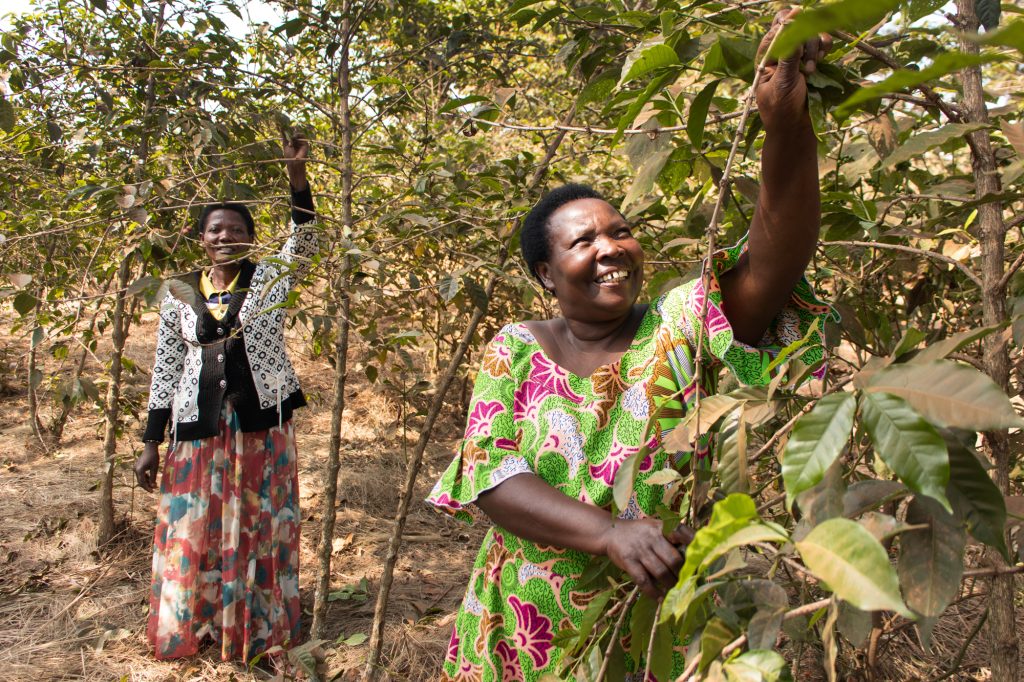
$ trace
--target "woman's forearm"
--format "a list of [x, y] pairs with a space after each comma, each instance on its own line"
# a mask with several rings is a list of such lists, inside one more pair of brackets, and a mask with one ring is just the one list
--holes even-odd
[[496, 487], [480, 495], [476, 503], [496, 524], [518, 536], [541, 545], [548, 545], [581, 551], [595, 555], [604, 555], [607, 551], [606, 536], [612, 525], [612, 517], [608, 511], [567, 496], [533, 474], [521, 474], [508, 479]]

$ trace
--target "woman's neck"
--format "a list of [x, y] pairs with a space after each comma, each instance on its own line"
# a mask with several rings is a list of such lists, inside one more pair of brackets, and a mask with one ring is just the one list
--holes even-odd
[[241, 266], [239, 260], [226, 263], [218, 264], [213, 265], [207, 274], [214, 287], [220, 290], [226, 289], [239, 273]]
[[563, 318], [565, 325], [565, 339], [578, 351], [589, 352], [608, 350], [618, 350], [624, 337], [631, 340], [640, 320], [645, 312], [646, 306], [639, 306], [633, 305], [625, 315], [619, 318], [606, 321], [582, 321]]

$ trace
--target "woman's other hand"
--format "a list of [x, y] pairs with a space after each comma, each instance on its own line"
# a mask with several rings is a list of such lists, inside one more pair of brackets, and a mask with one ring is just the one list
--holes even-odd
[[306, 165], [309, 149], [309, 143], [302, 135], [298, 134], [283, 140], [283, 154], [286, 161], [286, 167], [291, 187], [298, 192], [308, 188], [308, 182], [306, 176]]
[[145, 442], [143, 451], [136, 460], [133, 467], [139, 486], [148, 492], [152, 492], [155, 489], [159, 467], [159, 443], [153, 442]]
[[624, 570], [648, 597], [657, 600], [676, 584], [679, 571], [685, 563], [681, 551], [693, 538], [692, 531], [681, 525], [666, 538], [662, 530], [662, 522], [654, 517], [637, 520], [615, 519], [606, 534], [606, 553], [615, 565]]
[[[768, 59], [755, 93], [759, 113], [766, 131], [773, 131], [809, 127], [810, 121], [807, 106], [807, 88], [805, 74], [814, 72], [818, 64], [832, 48], [832, 38], [825, 33], [807, 41], [785, 59]], [[782, 10], [775, 16], [771, 28], [761, 41], [755, 63], [759, 65], [775, 37], [785, 24], [798, 13], [800, 9]]]

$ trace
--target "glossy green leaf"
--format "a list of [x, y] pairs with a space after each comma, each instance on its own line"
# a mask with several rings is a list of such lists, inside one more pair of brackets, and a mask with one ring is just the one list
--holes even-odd
[[802, 11], [793, 18], [777, 37], [771, 53], [771, 57], [782, 58], [792, 53], [803, 43], [821, 33], [830, 33], [838, 29], [855, 33], [875, 24], [900, 5], [900, 0], [837, 0], [833, 2], [820, 3]]
[[910, 613], [901, 601], [897, 576], [882, 545], [866, 530], [858, 524], [847, 519], [837, 518], [820, 523], [801, 541], [796, 546], [806, 566], [840, 598], [863, 610], [889, 610], [910, 617]]
[[983, 34], [969, 37], [983, 45], [1008, 47], [1024, 54], [1024, 19], [1016, 19], [1005, 26], [995, 31], [988, 31]]
[[633, 50], [625, 59], [619, 84], [621, 86], [646, 75], [658, 69], [678, 64], [679, 60], [675, 50], [658, 39], [650, 41], [644, 41]]
[[1007, 518], [1005, 500], [973, 451], [954, 437], [948, 436], [946, 440], [949, 449], [950, 479], [947, 490], [955, 515], [967, 525], [967, 529], [974, 538], [998, 550], [1009, 562], [1009, 553], [1005, 541], [1004, 530]]
[[863, 422], [875, 445], [878, 455], [913, 492], [933, 497], [947, 509], [951, 508], [944, 492], [949, 479], [949, 461], [944, 440], [904, 399], [888, 393], [871, 393], [865, 392], [861, 400]]
[[881, 505], [907, 494], [907, 489], [903, 484], [897, 481], [870, 479], [856, 482], [849, 486], [843, 497], [843, 517], [854, 518], [864, 513], [878, 509]]
[[638, 452], [631, 455], [624, 461], [616, 472], [613, 485], [613, 496], [617, 509], [622, 510], [626, 509], [633, 494], [635, 481], [640, 465], [647, 454], [647, 448], [642, 448]]
[[775, 651], [766, 649], [752, 649], [732, 659], [723, 665], [723, 669], [727, 682], [783, 682], [790, 679], [788, 666], [782, 655]]
[[941, 426], [979, 431], [1024, 426], [1024, 421], [1018, 416], [1006, 395], [987, 375], [970, 366], [947, 360], [938, 360], [928, 363], [908, 363], [891, 365], [874, 374], [868, 382], [865, 391], [870, 393], [883, 392], [899, 396], [908, 402], [919, 413], [932, 423]]
[[677, 587], [684, 584], [688, 578], [696, 574], [705, 559], [736, 532], [749, 525], [757, 518], [756, 506], [749, 496], [737, 493], [728, 496], [714, 504], [710, 521], [704, 526], [697, 530], [693, 540], [687, 548], [685, 563], [680, 572]]
[[750, 493], [750, 479], [747, 469], [747, 427], [744, 410], [736, 410], [727, 416], [721, 428], [718, 451], [718, 472], [723, 490], [727, 493]]
[[0, 130], [9, 133], [13, 131], [16, 121], [16, 117], [14, 107], [4, 94], [0, 93]]
[[692, 101], [688, 114], [686, 131], [694, 150], [700, 151], [703, 145], [704, 133], [708, 112], [717, 88], [721, 81], [720, 79], [713, 81], [704, 87]]
[[707, 432], [720, 418], [741, 406], [742, 402], [728, 396], [719, 394], [705, 397], [701, 401], [699, 410], [693, 410], [665, 437], [664, 446], [671, 451], [687, 451], [691, 450], [696, 439]]
[[884, 169], [890, 168], [900, 163], [919, 157], [932, 148], [942, 145], [956, 138], [963, 138], [969, 133], [987, 128], [989, 124], [979, 123], [949, 123], [936, 130], [932, 130], [914, 135], [894, 151], [880, 163], [880, 167]]
[[958, 351], [970, 344], [977, 341], [1002, 328], [1003, 324], [968, 330], [953, 335], [929, 345], [913, 357], [910, 362], [917, 364], [930, 362], [944, 358], [950, 354]]
[[799, 493], [814, 486], [822, 480], [825, 472], [841, 453], [849, 439], [856, 411], [856, 398], [853, 393], [839, 392], [824, 396], [810, 412], [803, 415], [796, 423], [784, 450], [782, 465], [782, 473], [789, 505]]
[[895, 71], [891, 76], [870, 86], [859, 89], [835, 110], [835, 116], [840, 119], [845, 118], [858, 106], [864, 103], [891, 93], [901, 92], [927, 82], [939, 79], [961, 69], [982, 65], [1001, 59], [998, 55], [987, 54], [975, 55], [951, 52], [937, 55], [930, 65], [919, 70], [903, 69]]
[[905, 531], [900, 536], [900, 551], [898, 563], [898, 570], [903, 596], [908, 606], [916, 612], [929, 617], [938, 617], [958, 594], [963, 570], [966, 535], [962, 525], [936, 502], [928, 498], [917, 497], [911, 501], [906, 513], [906, 523], [914, 525], [928, 525], [923, 529]]

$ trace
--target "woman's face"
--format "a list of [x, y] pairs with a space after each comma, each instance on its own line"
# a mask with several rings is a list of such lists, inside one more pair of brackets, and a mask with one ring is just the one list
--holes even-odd
[[210, 261], [216, 265], [237, 260], [244, 256], [253, 242], [253, 236], [249, 232], [245, 222], [240, 214], [232, 210], [224, 209], [218, 209], [211, 212], [200, 235], [200, 242]]
[[546, 287], [554, 292], [566, 318], [592, 321], [610, 321], [629, 313], [642, 288], [644, 255], [628, 224], [618, 211], [604, 200], [588, 198], [569, 202], [554, 212], [548, 220], [549, 260], [537, 264], [537, 271]]

